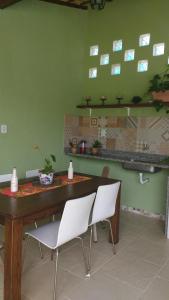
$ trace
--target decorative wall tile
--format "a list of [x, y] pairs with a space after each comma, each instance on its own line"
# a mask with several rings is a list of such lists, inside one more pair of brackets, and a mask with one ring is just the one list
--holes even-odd
[[75, 127], [79, 125], [79, 118], [76, 117], [78, 116], [66, 115], [65, 114], [64, 122], [65, 120], [65, 125], [68, 126], [74, 126]]
[[136, 138], [136, 130], [132, 128], [128, 128], [130, 129], [125, 129], [121, 130], [120, 136], [117, 138], [116, 143], [116, 150], [136, 151], [135, 150]]
[[169, 143], [161, 143], [158, 148], [158, 152], [156, 153], [161, 153], [165, 155], [169, 155]]
[[111, 116], [107, 117], [107, 125], [110, 129], [112, 126], [112, 128], [116, 127], [117, 121], [117, 117], [109, 117]]
[[121, 134], [121, 128], [107, 128], [106, 133], [106, 137], [110, 139], [117, 139]]
[[108, 139], [107, 137], [106, 144], [106, 149], [111, 150], [115, 150], [116, 139]]
[[126, 117], [117, 117], [117, 128], [126, 128], [127, 126], [127, 121]]
[[80, 127], [79, 130], [80, 136], [83, 136], [81, 137], [85, 136], [89, 137], [92, 136], [93, 138], [97, 138], [98, 136], [98, 128], [96, 127], [92, 128], [84, 127]]
[[137, 128], [138, 126], [138, 118], [136, 117], [127, 117], [126, 122], [127, 120], [127, 128]]
[[90, 127], [90, 117], [86, 117], [80, 116], [79, 119], [79, 126], [84, 127]]
[[107, 124], [108, 122], [106, 117], [99, 117], [98, 120], [98, 127], [102, 127], [103, 128], [107, 127]]
[[161, 136], [164, 140], [165, 142], [169, 142], [169, 131], [167, 128], [167, 130], [163, 132]]
[[91, 124], [90, 122], [91, 126], [92, 127], [98, 127], [98, 119], [96, 118], [91, 118]]
[[[169, 155], [169, 117], [112, 117], [91, 117], [73, 116], [67, 115], [65, 117], [64, 140], [64, 146], [69, 148], [69, 141], [72, 140], [76, 141], [78, 143], [81, 139], [85, 139], [87, 142], [87, 147], [91, 147], [95, 139], [101, 140], [102, 145], [102, 149], [115, 150], [127, 151], [131, 151]], [[144, 149], [144, 144], [148, 144], [148, 148]]]

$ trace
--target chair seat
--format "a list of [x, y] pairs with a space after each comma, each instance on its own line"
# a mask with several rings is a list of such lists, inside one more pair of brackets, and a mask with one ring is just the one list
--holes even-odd
[[58, 238], [58, 234], [60, 223], [60, 221], [57, 221], [41, 226], [36, 229], [29, 231], [25, 232], [25, 234], [30, 236], [34, 238], [51, 249], [56, 249], [57, 240]]

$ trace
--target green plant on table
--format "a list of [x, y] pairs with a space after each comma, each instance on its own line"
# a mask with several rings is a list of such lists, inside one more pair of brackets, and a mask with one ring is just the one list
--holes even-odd
[[54, 168], [53, 167], [53, 163], [57, 162], [56, 161], [56, 158], [54, 154], [50, 154], [49, 157], [44, 157], [41, 151], [39, 146], [38, 145], [34, 145], [33, 148], [36, 150], [38, 150], [41, 156], [44, 161], [44, 165], [42, 169], [40, 171], [41, 173], [48, 174], [55, 172]]

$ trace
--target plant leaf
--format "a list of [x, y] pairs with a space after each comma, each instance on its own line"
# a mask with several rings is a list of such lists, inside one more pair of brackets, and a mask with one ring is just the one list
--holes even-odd
[[55, 155], [51, 154], [50, 155], [51, 157], [53, 162], [56, 162], [56, 158]]

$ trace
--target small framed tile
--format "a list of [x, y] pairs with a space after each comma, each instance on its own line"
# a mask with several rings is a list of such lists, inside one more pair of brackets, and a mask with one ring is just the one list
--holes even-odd
[[139, 36], [139, 46], [141, 47], [148, 46], [150, 43], [150, 33], [146, 33], [148, 34], [143, 34]]
[[113, 52], [115, 52], [122, 51], [123, 45], [123, 44], [122, 40], [117, 40], [113, 41]]
[[97, 45], [93, 45], [95, 46], [91, 46], [90, 49], [90, 56], [97, 56], [99, 52], [99, 46]]
[[98, 122], [97, 118], [91, 118], [91, 127], [97, 127], [98, 126]]
[[135, 57], [135, 49], [129, 49], [131, 50], [126, 50], [124, 54], [124, 61], [127, 61], [125, 62], [129, 61], [133, 61]]
[[154, 44], [153, 47], [153, 56], [157, 56], [164, 55], [165, 43], [157, 43], [159, 44]]
[[100, 61], [100, 65], [105, 65], [109, 64], [109, 54], [103, 54], [102, 56], [101, 54]]
[[148, 69], [148, 60], [140, 60], [139, 62], [138, 60], [137, 68], [137, 72], [146, 72]]
[[97, 68], [90, 68], [89, 71], [89, 78], [92, 79], [97, 78]]
[[120, 75], [121, 71], [121, 65], [119, 64], [114, 64], [113, 66], [112, 64], [111, 71], [111, 75]]

